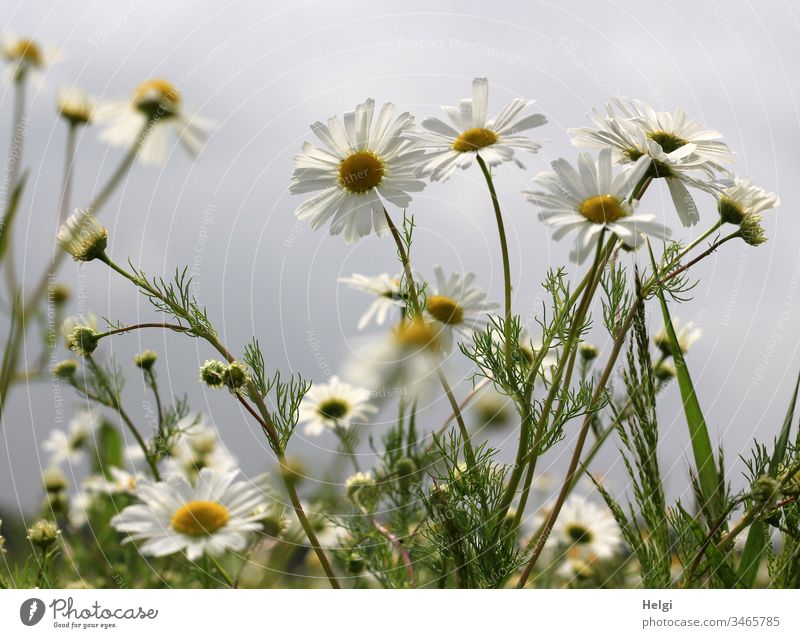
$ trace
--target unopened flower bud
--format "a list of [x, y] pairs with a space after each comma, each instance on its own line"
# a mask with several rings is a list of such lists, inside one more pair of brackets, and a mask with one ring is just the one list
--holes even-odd
[[373, 512], [377, 506], [380, 497], [380, 493], [377, 484], [371, 474], [358, 472], [347, 479], [345, 485], [345, 491], [348, 498], [356, 505], [366, 512]]
[[739, 234], [743, 241], [749, 245], [754, 246], [758, 246], [768, 241], [764, 229], [761, 223], [763, 219], [763, 215], [754, 213], [746, 216], [739, 225]]
[[60, 469], [56, 467], [52, 467], [44, 470], [42, 474], [42, 479], [44, 487], [47, 492], [59, 492], [65, 490], [68, 484], [66, 477]]
[[71, 289], [65, 284], [54, 284], [50, 289], [49, 293], [52, 303], [58, 306], [64, 305], [71, 297]]
[[84, 358], [90, 356], [96, 349], [99, 342], [99, 338], [97, 332], [92, 328], [88, 326], [76, 326], [67, 339], [67, 346], [79, 356]]
[[46, 549], [55, 543], [60, 533], [56, 524], [52, 521], [45, 519], [36, 522], [33, 526], [28, 529], [28, 538], [32, 544], [42, 549]]
[[55, 376], [64, 379], [71, 379], [75, 374], [78, 368], [78, 362], [73, 359], [67, 359], [54, 364], [52, 371]]
[[222, 375], [223, 383], [231, 390], [235, 392], [239, 390], [248, 382], [249, 378], [246, 366], [238, 361], [234, 361], [225, 368]]
[[148, 371], [152, 369], [157, 359], [157, 353], [151, 350], [146, 350], [134, 356], [134, 364], [141, 369]]
[[209, 387], [214, 388], [220, 388], [224, 386], [223, 375], [227, 366], [223, 362], [215, 360], [206, 360], [200, 370], [200, 380]]
[[365, 559], [359, 552], [350, 552], [346, 560], [347, 570], [350, 574], [355, 575], [361, 574], [365, 568]]
[[764, 508], [768, 508], [776, 502], [781, 490], [780, 483], [776, 478], [764, 475], [757, 478], [751, 487], [751, 495], [757, 507]]
[[656, 378], [662, 381], [667, 381], [676, 377], [677, 371], [673, 363], [669, 361], [662, 361], [655, 366], [653, 371]]
[[579, 347], [579, 352], [583, 360], [587, 361], [591, 361], [595, 359], [599, 356], [599, 351], [597, 347], [587, 342], [582, 342]]

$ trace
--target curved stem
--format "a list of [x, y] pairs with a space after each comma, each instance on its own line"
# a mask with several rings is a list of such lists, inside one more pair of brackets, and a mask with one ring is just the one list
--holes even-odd
[[476, 153], [476, 158], [486, 181], [490, 194], [495, 215], [501, 249], [504, 280], [504, 334], [506, 367], [510, 374], [512, 369], [511, 326], [511, 302], [512, 290], [509, 253], [503, 219], [498, 197], [493, 182], [491, 173], [480, 155]]
[[[295, 513], [332, 587], [339, 590], [340, 586], [330, 562], [321, 545], [305, 512], [295, 487], [292, 474], [285, 457], [279, 434], [272, 420], [263, 397], [251, 379], [245, 386], [247, 395], [255, 406], [255, 410], [241, 394], [235, 394], [239, 401], [261, 426], [270, 442], [280, 467], [282, 480], [289, 496]], [[148, 282], [128, 272], [104, 254], [97, 258], [146, 293], [166, 304], [177, 317], [190, 321], [183, 309], [170, 301]], [[210, 344], [228, 363], [234, 362], [235, 358], [214, 333], [200, 332], [195, 335]]]

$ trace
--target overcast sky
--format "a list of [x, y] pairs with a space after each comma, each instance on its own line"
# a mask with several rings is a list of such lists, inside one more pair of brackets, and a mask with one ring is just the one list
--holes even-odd
[[[526, 172], [507, 164], [498, 170], [497, 184], [510, 231], [516, 312], [529, 318], [540, 301], [540, 282], [548, 266], [567, 263], [568, 246], [553, 242], [520, 192], [555, 156], [576, 157], [565, 129], [586, 124], [586, 113], [613, 95], [637, 96], [667, 110], [679, 106], [725, 136], [737, 155], [737, 169], [781, 197], [784, 205], [765, 219], [770, 242], [756, 250], [734, 241], [695, 270], [702, 283], [676, 315], [701, 325], [705, 333], [688, 358], [711, 432], [724, 443], [733, 475], [740, 470], [736, 457], [757, 434], [770, 439], [779, 428], [800, 363], [797, 282], [800, 277], [797, 68], [800, 46], [797, 9], [786, 2], [731, 2], [696, 0], [601, 2], [341, 2], [99, 1], [5, 0], [0, 28], [60, 47], [65, 58], [48, 72], [41, 90], [32, 95], [24, 161], [32, 170], [15, 235], [19, 265], [29, 282], [35, 279], [51, 255], [66, 130], [53, 114], [56, 88], [74, 84], [102, 98], [126, 97], [141, 80], [164, 76], [179, 85], [187, 106], [217, 123], [204, 153], [194, 162], [177, 146], [163, 170], [138, 165], [101, 215], [110, 232], [110, 253], [123, 263], [128, 255], [150, 274], [171, 273], [176, 266], [190, 265], [201, 300], [230, 348], [239, 353], [252, 334], [259, 337], [271, 368], [298, 371], [315, 381], [335, 372], [362, 337], [354, 326], [369, 299], [337, 285], [337, 277], [357, 272], [372, 274], [397, 270], [391, 240], [372, 237], [353, 246], [298, 223], [292, 213], [301, 200], [287, 193], [292, 156], [310, 135], [309, 123], [349, 110], [369, 96], [425, 118], [469, 94], [471, 78], [485, 74], [491, 81], [490, 113], [516, 97], [534, 98], [550, 124], [533, 132], [544, 142], [541, 154], [524, 157]], [[426, 273], [437, 263], [449, 270], [473, 271], [494, 300], [502, 299], [502, 274], [494, 221], [478, 168], [474, 167], [423, 191], [412, 205], [419, 227], [415, 266]], [[160, 351], [159, 374], [167, 393], [188, 394], [194, 408], [210, 414], [248, 475], [271, 466], [271, 454], [257, 429], [224, 393], [205, 393], [196, 381], [198, 364], [213, 354], [206, 347], [178, 336], [146, 332], [104, 342], [101, 350], [127, 366], [130, 379], [125, 398], [135, 419], [146, 420], [147, 398], [129, 361], [143, 347]], [[49, 382], [15, 388], [0, 433], [0, 502], [10, 509], [32, 506], [39, 494], [40, 443], [53, 426], [59, 403]], [[69, 262], [59, 278], [77, 288], [71, 309], [131, 323], [154, 314], [130, 287], [95, 263], [79, 270]], [[686, 485], [687, 439], [676, 388], [668, 390], [661, 411], [662, 458], [673, 493]], [[80, 140], [73, 205], [85, 204], [119, 162], [123, 151], [104, 147], [91, 127]], [[693, 232], [681, 230], [664, 186], [656, 183], [647, 194], [642, 209], [657, 214], [685, 240], [712, 224], [716, 215], [712, 200], [698, 195], [703, 221]], [[322, 460], [336, 443], [329, 435], [309, 441], [298, 435], [289, 447], [294, 454]], [[0, 149], [8, 146], [11, 114], [10, 92], [3, 88]], [[565, 443], [540, 466], [559, 475], [571, 446]], [[494, 438], [511, 456], [516, 436], [511, 429]], [[434, 429], [445, 410], [434, 404], [422, 426]], [[616, 457], [610, 445], [596, 467], [612, 467]], [[74, 394], [62, 390], [68, 413], [79, 404]], [[452, 361], [453, 382], [467, 369], [462, 361]], [[315, 480], [327, 479], [322, 469], [311, 469]], [[599, 331], [592, 335], [601, 347], [607, 343]]]

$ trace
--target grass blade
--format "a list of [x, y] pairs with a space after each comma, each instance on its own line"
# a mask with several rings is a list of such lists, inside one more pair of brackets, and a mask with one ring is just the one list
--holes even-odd
[[[720, 512], [719, 501], [722, 491], [714, 453], [706, 422], [672, 323], [667, 304], [661, 289], [657, 288], [657, 292], [677, 374], [677, 378], [692, 446], [697, 474], [704, 502], [703, 507], [711, 520], [715, 519]], [[651, 248], [650, 255], [654, 272], [658, 272]]]

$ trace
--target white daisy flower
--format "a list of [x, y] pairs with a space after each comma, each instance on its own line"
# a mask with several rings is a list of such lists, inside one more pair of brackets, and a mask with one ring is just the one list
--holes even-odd
[[718, 208], [721, 218], [725, 222], [739, 225], [748, 216], [757, 215], [780, 205], [780, 200], [776, 194], [769, 192], [753, 184], [749, 178], [734, 176], [732, 185], [727, 188], [719, 195]]
[[669, 237], [670, 231], [663, 225], [654, 221], [655, 216], [647, 214], [634, 214], [633, 207], [626, 199], [632, 189], [649, 168], [650, 158], [641, 157], [632, 166], [613, 175], [611, 149], [602, 149], [596, 163], [588, 153], [579, 154], [577, 170], [563, 158], [552, 162], [553, 172], [540, 173], [534, 180], [534, 186], [544, 190], [524, 192], [528, 200], [539, 206], [540, 210], [539, 218], [547, 224], [555, 228], [553, 238], [558, 240], [575, 230], [577, 234], [571, 258], [581, 263], [593, 251], [598, 236], [604, 228], [617, 235], [627, 245], [637, 247], [641, 242], [643, 233], [662, 239]]
[[111, 519], [111, 525], [119, 531], [130, 534], [124, 542], [143, 541], [139, 550], [145, 555], [164, 556], [185, 550], [189, 560], [197, 560], [205, 553], [218, 556], [227, 550], [240, 551], [245, 548], [249, 534], [261, 528], [258, 511], [265, 501], [264, 493], [244, 481], [235, 481], [239, 470], [221, 471], [203, 468], [194, 487], [182, 476], [176, 474], [165, 481], [154, 483], [145, 479], [140, 482], [137, 495], [143, 503], [129, 506]]
[[314, 384], [304, 398], [299, 407], [299, 423], [307, 423], [304, 431], [306, 435], [317, 436], [323, 433], [326, 429], [347, 428], [354, 424], [362, 424], [372, 415], [378, 412], [377, 407], [369, 403], [371, 396], [370, 390], [353, 386], [340, 380], [337, 376], [332, 376], [327, 384]]
[[42, 444], [43, 451], [49, 455], [49, 465], [56, 466], [66, 461], [70, 464], [79, 463], [84, 457], [85, 449], [99, 422], [99, 415], [93, 411], [87, 410], [80, 413], [69, 422], [68, 431], [57, 429], [52, 430], [47, 438]]
[[41, 85], [44, 71], [51, 65], [60, 60], [61, 56], [59, 50], [50, 46], [43, 46], [32, 39], [18, 37], [6, 31], [0, 38], [0, 54], [9, 64], [5, 77], [6, 81], [14, 81], [27, 75], [37, 86]]
[[514, 99], [494, 118], [488, 119], [488, 97], [489, 87], [487, 78], [474, 78], [472, 86], [472, 97], [463, 99], [458, 106], [442, 106], [455, 128], [438, 118], [427, 118], [421, 122], [426, 131], [410, 131], [406, 135], [417, 142], [419, 147], [428, 152], [422, 160], [420, 174], [429, 176], [433, 181], [443, 181], [449, 178], [456, 167], [466, 168], [474, 162], [476, 156], [480, 156], [488, 165], [495, 166], [507, 161], [513, 161], [522, 168], [522, 164], [515, 156], [515, 150], [519, 149], [536, 152], [542, 145], [519, 133], [545, 124], [547, 120], [543, 114], [536, 113], [520, 117], [521, 111], [535, 103], [535, 100]]
[[401, 308], [405, 305], [401, 295], [400, 280], [385, 273], [372, 277], [359, 274], [354, 274], [350, 277], [339, 278], [339, 282], [345, 284], [349, 287], [372, 295], [376, 298], [361, 317], [358, 324], [358, 330], [364, 329], [374, 317], [376, 325], [383, 325], [389, 313], [396, 308]]
[[72, 124], [77, 125], [84, 125], [91, 122], [94, 114], [94, 110], [96, 106], [96, 100], [80, 89], [75, 87], [68, 88], [64, 87], [59, 89], [56, 102], [58, 113]]
[[620, 550], [623, 542], [620, 530], [613, 516], [607, 508], [602, 508], [584, 497], [572, 495], [565, 502], [553, 527], [549, 542], [557, 543], [560, 548], [567, 550], [572, 559], [578, 558], [590, 562], [596, 559], [608, 559]]
[[[686, 354], [689, 350], [702, 336], [702, 330], [691, 321], [681, 327], [681, 321], [677, 318], [673, 318], [672, 323], [682, 353]], [[671, 344], [667, 333], [666, 326], [662, 326], [653, 338], [655, 345], [667, 356], [672, 356], [672, 351]]]
[[165, 474], [180, 474], [193, 482], [201, 470], [205, 468], [213, 469], [219, 472], [226, 472], [236, 468], [237, 464], [235, 459], [225, 447], [220, 438], [216, 428], [206, 423], [201, 415], [183, 417], [174, 427], [181, 433], [168, 451], [169, 455], [165, 463]]
[[132, 147], [141, 134], [147, 122], [151, 123], [146, 137], [137, 157], [147, 164], [164, 165], [170, 151], [170, 135], [167, 129], [172, 129], [183, 146], [193, 156], [199, 154], [204, 145], [207, 133], [213, 126], [212, 121], [188, 112], [183, 105], [181, 94], [173, 84], [163, 79], [151, 79], [139, 85], [130, 100], [100, 102], [95, 109], [96, 119], [107, 124], [100, 134], [100, 139], [114, 146]]
[[325, 148], [307, 142], [303, 144], [302, 153], [295, 156], [290, 191], [296, 195], [320, 191], [297, 207], [296, 216], [302, 220], [308, 220], [312, 229], [318, 229], [330, 221], [330, 234], [335, 235], [343, 232], [347, 242], [352, 243], [374, 231], [382, 237], [390, 230], [384, 213], [384, 200], [404, 209], [411, 203], [411, 196], [407, 193], [421, 191], [426, 184], [415, 177], [415, 166], [423, 151], [412, 149], [412, 143], [402, 135], [413, 127], [413, 117], [407, 112], [394, 117], [394, 105], [386, 103], [373, 120], [374, 100], [370, 98], [341, 119], [337, 116], [330, 118], [327, 123], [317, 122], [310, 127]]
[[382, 397], [396, 394], [418, 397], [425, 391], [431, 381], [435, 381], [435, 372], [440, 366], [442, 349], [441, 330], [436, 324], [418, 319], [402, 322], [399, 326], [373, 339], [362, 348], [357, 359], [350, 360], [348, 377], [369, 380], [370, 386], [378, 396]]
[[619, 162], [635, 162], [644, 155], [652, 160], [649, 175], [655, 178], [665, 178], [674, 204], [684, 226], [695, 225], [699, 219], [697, 208], [685, 184], [714, 194], [718, 192], [720, 184], [697, 178], [698, 173], [710, 178], [724, 170], [722, 164], [733, 162], [732, 153], [719, 132], [705, 129], [700, 122], [688, 118], [685, 112], [679, 108], [672, 112], [659, 112], [643, 101], [623, 98], [616, 98], [606, 105], [606, 115], [594, 110], [590, 118], [598, 128], [584, 127], [570, 130], [574, 145], [595, 148], [612, 148]]
[[109, 477], [101, 475], [94, 475], [89, 477], [84, 481], [83, 486], [86, 491], [90, 493], [103, 494], [122, 494], [135, 495], [139, 481], [145, 476], [136, 472], [130, 472], [122, 468], [113, 466], [109, 468]]
[[474, 273], [469, 273], [465, 276], [458, 273], [452, 273], [449, 277], [445, 277], [444, 270], [439, 266], [434, 267], [435, 285], [429, 288], [430, 292], [427, 296], [425, 311], [426, 315], [433, 319], [439, 327], [439, 331], [444, 352], [449, 352], [452, 348], [455, 333], [468, 339], [476, 328], [487, 321], [486, 311], [497, 309], [498, 304], [486, 301], [487, 295], [483, 290], [472, 285], [476, 277]]

